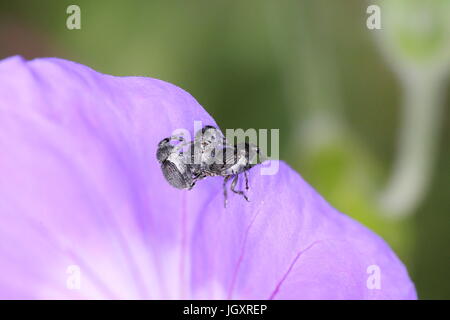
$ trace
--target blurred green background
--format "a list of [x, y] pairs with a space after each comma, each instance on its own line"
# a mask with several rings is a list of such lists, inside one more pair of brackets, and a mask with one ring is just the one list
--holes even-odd
[[[355, 0], [337, 1], [331, 0], [159, 1], [0, 1], [0, 58], [18, 54], [27, 58], [54, 56], [76, 61], [108, 74], [150, 76], [174, 83], [191, 93], [217, 121], [221, 128], [280, 128], [280, 156], [299, 172], [335, 207], [360, 221], [385, 238], [405, 263], [422, 299], [450, 299], [450, 241], [450, 137], [448, 72], [450, 64], [450, 0]], [[365, 24], [369, 14], [365, 11], [370, 4], [381, 5], [381, 30], [369, 30]], [[81, 7], [81, 30], [68, 30], [66, 9], [71, 3]]]

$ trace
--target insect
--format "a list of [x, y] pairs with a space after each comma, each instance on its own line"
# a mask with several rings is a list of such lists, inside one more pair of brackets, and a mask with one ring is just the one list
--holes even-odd
[[[224, 177], [223, 185], [224, 201], [225, 208], [227, 204], [227, 182], [232, 179], [230, 190], [235, 193], [241, 195], [245, 200], [249, 201], [247, 195], [241, 190], [236, 190], [236, 186], [238, 182], [239, 177], [243, 172], [245, 179], [245, 189], [249, 190], [247, 171], [256, 165], [258, 156], [260, 156], [260, 151], [258, 147], [249, 143], [243, 143], [230, 145], [226, 140], [222, 133], [216, 128], [212, 126], [205, 126], [196, 133], [193, 141], [186, 142], [182, 137], [174, 136], [163, 139], [158, 145], [157, 154], [157, 158], [160, 163], [163, 174], [166, 180], [173, 186], [179, 189], [192, 189], [197, 181], [207, 177], [218, 176]], [[178, 141], [178, 145], [173, 145], [171, 141]]]
[[[182, 147], [184, 144], [184, 139], [181, 137], [173, 136], [161, 140], [158, 145], [156, 156], [161, 166], [162, 173], [169, 184], [178, 189], [186, 189], [190, 190], [194, 187], [196, 180], [193, 176], [190, 166], [186, 160], [186, 155], [182, 152]], [[179, 142], [178, 146], [170, 143], [174, 140]]]
[[207, 176], [220, 176], [224, 177], [223, 183], [224, 205], [226, 208], [227, 200], [227, 182], [232, 179], [230, 190], [235, 193], [241, 195], [247, 202], [249, 200], [246, 194], [241, 190], [236, 190], [236, 186], [238, 182], [239, 177], [243, 172], [245, 180], [245, 189], [249, 190], [247, 171], [256, 165], [257, 158], [260, 153], [259, 148], [253, 144], [245, 143], [234, 145], [235, 146], [225, 145], [220, 149], [216, 150], [215, 161], [203, 169], [203, 174]]

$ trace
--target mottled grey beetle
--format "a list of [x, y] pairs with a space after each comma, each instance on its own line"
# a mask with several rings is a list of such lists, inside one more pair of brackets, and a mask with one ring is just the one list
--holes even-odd
[[252, 144], [246, 143], [231, 146], [227, 145], [219, 151], [218, 157], [223, 160], [220, 162], [215, 162], [206, 169], [205, 170], [205, 174], [212, 176], [220, 176], [224, 177], [223, 185], [224, 199], [224, 205], [226, 208], [227, 200], [227, 190], [226, 185], [229, 180], [233, 178], [230, 189], [231, 191], [244, 197], [245, 200], [249, 201], [247, 195], [242, 191], [235, 189], [240, 175], [242, 172], [244, 174], [246, 191], [249, 189], [247, 171], [256, 165], [257, 158], [260, 154], [260, 151], [258, 147]]
[[220, 131], [216, 128], [212, 126], [206, 126], [199, 130], [196, 134], [194, 140], [189, 148], [189, 152], [191, 156], [191, 167], [193, 174], [197, 176], [201, 176], [205, 177], [205, 171], [213, 164], [215, 160], [216, 150], [219, 150], [225, 146], [226, 142], [225, 138]]
[[[257, 158], [260, 154], [258, 147], [248, 143], [230, 146], [221, 132], [216, 128], [212, 126], [206, 126], [197, 132], [193, 141], [187, 142], [181, 137], [173, 136], [162, 140], [158, 145], [157, 154], [157, 158], [160, 163], [163, 174], [166, 180], [173, 186], [179, 189], [192, 189], [197, 181], [210, 176], [220, 176], [224, 177], [223, 187], [224, 193], [224, 205], [226, 208], [227, 200], [227, 191], [226, 184], [232, 177], [231, 191], [244, 197], [245, 200], [249, 201], [245, 193], [235, 189], [238, 181], [239, 175], [244, 172], [246, 190], [249, 190], [247, 171], [251, 169], [256, 163]], [[179, 142], [176, 146], [170, 143], [175, 140]], [[184, 152], [183, 148], [188, 148]]]
[[[189, 165], [187, 164], [186, 157], [181, 148], [185, 139], [182, 138], [173, 136], [173, 137], [166, 138], [159, 142], [156, 156], [161, 165], [161, 169], [166, 180], [174, 187], [180, 189], [192, 189], [195, 184], [195, 179], [193, 179], [191, 170]], [[181, 142], [175, 146], [170, 143], [174, 140]]]

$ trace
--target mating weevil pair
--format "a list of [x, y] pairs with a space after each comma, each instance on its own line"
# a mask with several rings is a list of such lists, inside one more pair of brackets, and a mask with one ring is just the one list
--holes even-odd
[[[224, 195], [224, 205], [226, 208], [227, 200], [227, 190], [226, 185], [229, 180], [233, 178], [231, 185], [231, 191], [244, 197], [245, 200], [249, 201], [247, 196], [242, 190], [235, 190], [240, 174], [244, 173], [246, 190], [249, 190], [247, 171], [257, 164], [257, 159], [260, 154], [259, 148], [251, 143], [229, 144], [221, 132], [216, 128], [212, 126], [205, 126], [196, 133], [193, 141], [185, 141], [183, 137], [179, 136], [173, 136], [166, 138], [159, 142], [156, 156], [161, 165], [161, 169], [166, 180], [173, 186], [179, 189], [192, 189], [197, 181], [212, 176], [220, 176], [224, 177], [223, 185]], [[176, 145], [172, 144], [173, 141], [178, 141]]]

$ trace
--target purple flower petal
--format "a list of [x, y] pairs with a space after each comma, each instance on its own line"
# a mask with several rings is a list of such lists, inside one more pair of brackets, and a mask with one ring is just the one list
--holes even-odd
[[[258, 170], [252, 170], [249, 177], [251, 185], [249, 192], [250, 204], [243, 203], [239, 196], [231, 196], [229, 209], [219, 209], [222, 200], [220, 196], [206, 206], [198, 220], [191, 249], [194, 259], [192, 284], [194, 288], [207, 288], [211, 280], [222, 285], [221, 297], [241, 299], [416, 299], [415, 289], [408, 276], [406, 269], [383, 240], [358, 223], [334, 209], [296, 173], [282, 162], [278, 174], [273, 176], [260, 176]], [[368, 289], [367, 282], [369, 275], [366, 268], [374, 265], [380, 269], [381, 281], [381, 289]], [[200, 289], [198, 298], [206, 298], [214, 293], [210, 291], [204, 292]]]
[[[0, 62], [0, 202], [0, 298], [202, 298], [283, 299], [324, 298], [353, 299], [390, 298], [399, 299], [416, 298], [415, 290], [404, 267], [384, 241], [351, 219], [335, 211], [296, 173], [282, 162], [276, 176], [261, 176], [257, 166], [250, 173], [250, 203], [232, 194], [227, 209], [223, 208], [222, 181], [219, 177], [200, 181], [192, 191], [181, 191], [173, 188], [164, 180], [155, 157], [157, 142], [179, 127], [194, 133], [194, 120], [215, 126], [214, 121], [190, 95], [177, 87], [159, 80], [137, 77], [114, 77], [98, 73], [82, 65], [58, 59], [38, 59], [28, 62], [17, 56]], [[367, 268], [373, 264], [380, 268], [381, 288], [369, 289]], [[80, 289], [66, 285], [72, 265], [80, 269]]]

